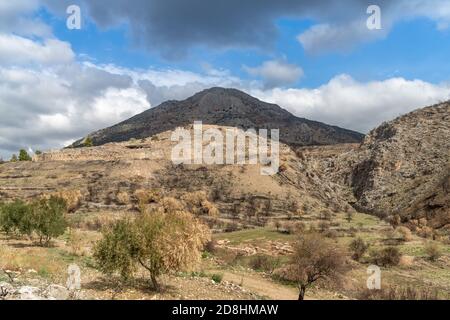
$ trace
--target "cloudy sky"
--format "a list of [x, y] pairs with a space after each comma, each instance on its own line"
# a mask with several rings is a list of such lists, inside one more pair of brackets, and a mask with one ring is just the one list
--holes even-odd
[[[62, 147], [92, 131], [114, 124], [169, 99], [183, 99], [202, 89], [214, 86], [236, 87], [266, 101], [276, 103], [297, 115], [366, 133], [382, 122], [422, 106], [450, 99], [450, 0], [391, 0], [375, 1], [229, 0], [94, 0], [0, 0], [0, 156], [6, 159], [19, 149], [42, 150]], [[366, 25], [369, 4], [377, 4], [381, 9], [381, 30], [369, 30]], [[66, 26], [68, 5], [78, 5], [81, 9], [81, 30], [71, 30]]]

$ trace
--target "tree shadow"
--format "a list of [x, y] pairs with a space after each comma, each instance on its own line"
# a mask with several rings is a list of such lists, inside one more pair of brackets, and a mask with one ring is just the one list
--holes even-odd
[[83, 285], [83, 289], [86, 289], [100, 291], [111, 291], [115, 293], [114, 296], [127, 291], [128, 290], [134, 290], [138, 291], [143, 294], [147, 294], [151, 295], [165, 293], [172, 294], [170, 293], [175, 293], [176, 288], [170, 285], [160, 283], [160, 287], [157, 289], [154, 288], [149, 277], [138, 277], [124, 281], [122, 278], [116, 276], [112, 276], [107, 278], [103, 277], [93, 280]]

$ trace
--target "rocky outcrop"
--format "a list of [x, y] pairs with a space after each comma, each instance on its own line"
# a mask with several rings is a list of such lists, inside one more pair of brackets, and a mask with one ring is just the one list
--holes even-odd
[[[409, 222], [414, 225], [426, 224], [433, 228], [441, 228], [450, 224], [450, 202], [449, 191], [450, 159], [450, 103], [445, 103], [418, 110], [383, 124], [368, 134], [360, 148], [342, 157], [338, 161], [344, 169], [340, 172], [343, 178], [352, 189], [356, 200], [355, 206], [361, 210], [383, 216], [399, 215], [403, 222]], [[347, 169], [344, 164], [349, 164]]]

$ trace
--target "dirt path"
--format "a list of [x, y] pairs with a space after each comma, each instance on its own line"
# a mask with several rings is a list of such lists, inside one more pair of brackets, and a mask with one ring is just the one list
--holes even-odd
[[263, 277], [261, 275], [244, 272], [224, 270], [215, 270], [214, 272], [223, 274], [223, 280], [234, 283], [240, 285], [245, 289], [264, 297], [275, 300], [298, 300], [298, 295], [297, 290], [293, 288], [279, 284]]

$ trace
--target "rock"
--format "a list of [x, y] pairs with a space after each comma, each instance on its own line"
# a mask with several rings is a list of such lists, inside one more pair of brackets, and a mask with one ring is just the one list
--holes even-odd
[[45, 290], [47, 298], [53, 300], [66, 300], [69, 298], [69, 294], [70, 294], [68, 289], [60, 285], [53, 284], [48, 286], [46, 290]]
[[19, 296], [18, 298], [21, 300], [40, 300], [44, 299], [40, 296], [41, 291], [39, 288], [35, 287], [27, 286], [23, 286], [17, 291]]
[[15, 292], [15, 288], [10, 284], [6, 282], [0, 282], [0, 299], [2, 299], [6, 298], [6, 297], [14, 294]]

